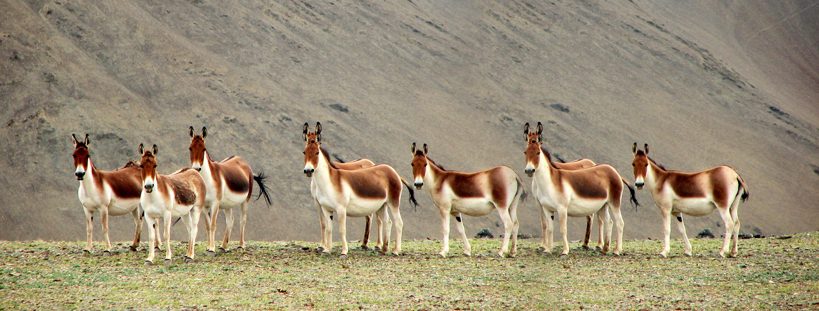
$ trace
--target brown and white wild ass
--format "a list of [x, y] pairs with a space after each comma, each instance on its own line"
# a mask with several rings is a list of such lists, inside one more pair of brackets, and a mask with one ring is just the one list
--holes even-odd
[[[500, 166], [473, 173], [466, 173], [446, 170], [428, 157], [428, 147], [425, 143], [422, 150], [416, 148], [416, 144], [412, 143], [412, 150], [413, 159], [411, 163], [416, 190], [425, 186], [433, 201], [438, 208], [442, 223], [443, 245], [440, 255], [445, 258], [449, 251], [450, 215], [455, 216], [456, 222], [456, 229], [463, 239], [465, 255], [471, 256], [471, 248], [463, 224], [463, 215], [474, 216], [484, 216], [496, 209], [504, 226], [504, 233], [502, 245], [498, 254], [502, 257], [508, 253], [511, 257], [515, 256], [517, 249], [517, 236], [519, 225], [517, 214], [518, 205], [526, 197], [522, 182], [510, 167]], [[511, 236], [511, 251], [508, 249]]]
[[205, 182], [207, 193], [205, 197], [205, 203], [209, 213], [206, 217], [206, 228], [208, 232], [208, 243], [207, 250], [209, 254], [215, 252], [215, 242], [218, 214], [221, 209], [225, 213], [226, 227], [221, 247], [221, 251], [227, 251], [228, 245], [234, 222], [233, 211], [236, 206], [241, 208], [239, 249], [245, 249], [245, 231], [247, 220], [248, 204], [252, 194], [254, 180], [258, 184], [260, 192], [257, 199], [263, 195], [269, 207], [271, 203], [271, 199], [264, 181], [266, 177], [262, 174], [254, 175], [250, 165], [239, 156], [231, 156], [219, 162], [213, 161], [205, 146], [205, 139], [207, 135], [207, 129], [203, 126], [201, 135], [195, 134], [193, 126], [188, 129], [191, 140], [189, 148], [191, 167], [200, 173]]
[[329, 217], [334, 211], [338, 218], [340, 235], [342, 240], [342, 247], [341, 256], [346, 258], [348, 251], [346, 232], [346, 220], [347, 216], [356, 217], [362, 217], [376, 213], [379, 226], [379, 237], [382, 242], [381, 252], [386, 254], [390, 237], [390, 230], [382, 228], [390, 213], [396, 229], [396, 240], [392, 250], [392, 254], [400, 254], [403, 228], [403, 223], [400, 212], [400, 200], [402, 193], [402, 183], [410, 190], [410, 201], [414, 203], [414, 194], [408, 185], [392, 167], [382, 164], [371, 167], [354, 170], [347, 170], [339, 169], [330, 159], [327, 152], [320, 145], [321, 136], [317, 135], [315, 139], [308, 139], [304, 151], [304, 174], [311, 179], [316, 188], [311, 189], [314, 198], [321, 207], [322, 214], [325, 224], [323, 253], [330, 253], [332, 249], [332, 223]]
[[[346, 170], [355, 170], [375, 166], [374, 162], [368, 159], [359, 159], [354, 161], [346, 162], [336, 156], [336, 161], [332, 163], [338, 168]], [[320, 122], [317, 122], [316, 127], [316, 131], [309, 131], [309, 124], [305, 123], [303, 127], [303, 138], [306, 144], [310, 140], [314, 140], [319, 142], [321, 146], [321, 142], [319, 138], [322, 130]], [[318, 251], [323, 251], [324, 246], [332, 241], [325, 241], [325, 233], [324, 235], [325, 225], [324, 218], [321, 213], [321, 205], [316, 202], [319, 212], [321, 239], [320, 246], [318, 247]], [[365, 216], [365, 229], [361, 247], [363, 249], [368, 249], [368, 242], [373, 215]], [[376, 250], [381, 248], [380, 232], [376, 238]], [[311, 179], [311, 194], [315, 194], [316, 185], [313, 179]], [[385, 221], [390, 222], [389, 217]], [[332, 220], [332, 216], [331, 214], [330, 220]], [[389, 224], [387, 227], [391, 227]]]
[[109, 236], [109, 216], [118, 216], [130, 213], [134, 219], [135, 233], [130, 249], [135, 252], [139, 245], [142, 228], [142, 220], [139, 208], [139, 201], [141, 189], [141, 185], [139, 168], [130, 162], [123, 167], [114, 171], [105, 171], [97, 169], [92, 162], [90, 155], [90, 143], [88, 133], [83, 141], [77, 140], [76, 136], [72, 133], [72, 140], [74, 147], [73, 156], [75, 171], [75, 176], [80, 182], [78, 192], [78, 196], [83, 208], [86, 220], [87, 243], [84, 250], [89, 253], [93, 247], [93, 214], [99, 210], [106, 246], [105, 252], [110, 254], [112, 247]]
[[[138, 151], [142, 156], [140, 161], [142, 189], [139, 201], [145, 214], [145, 220], [150, 228], [156, 228], [161, 218], [163, 222], [166, 241], [166, 261], [171, 261], [172, 255], [170, 240], [170, 231], [173, 217], [181, 217], [187, 228], [189, 235], [188, 249], [184, 261], [192, 261], [195, 254], [194, 249], [200, 215], [205, 203], [205, 182], [199, 174], [189, 168], [183, 168], [169, 175], [161, 175], [157, 173], [157, 146], [153, 145], [153, 150], [143, 150], [143, 145], [139, 144]], [[146, 263], [153, 263], [156, 248], [149, 247]], [[149, 230], [149, 245], [152, 245], [156, 238], [153, 230]]]
[[[555, 154], [555, 158], [561, 162], [553, 162], [556, 168], [567, 170], [573, 170], [592, 167], [597, 164], [589, 159], [580, 159], [570, 162], [566, 162]], [[544, 209], [540, 209], [541, 230], [542, 228], [541, 248], [545, 250], [547, 247], [547, 238], [553, 238], [552, 228], [547, 222], [553, 221], [553, 216], [549, 217], [545, 216]], [[524, 130], [527, 144], [531, 142], [543, 142], [543, 126], [541, 122], [538, 122], [536, 131], [531, 131], [528, 121], [524, 126]], [[588, 245], [590, 238], [592, 220], [595, 214], [586, 216], [587, 221], [585, 234], [583, 242], [583, 248], [588, 250]], [[598, 226], [598, 248], [602, 248], [603, 242], [604, 226]], [[605, 218], [609, 219], [605, 225], [610, 226], [610, 216]], [[534, 180], [532, 185], [534, 190]]]
[[727, 166], [719, 166], [704, 171], [694, 172], [683, 172], [667, 170], [648, 156], [649, 152], [648, 144], [644, 144], [644, 150], [638, 150], [636, 141], [632, 149], [634, 157], [633, 162], [635, 181], [635, 186], [639, 189], [647, 185], [657, 206], [660, 210], [663, 221], [664, 244], [660, 255], [666, 257], [670, 250], [671, 215], [676, 216], [678, 229], [683, 238], [685, 245], [685, 254], [690, 256], [692, 252], [691, 245], [687, 237], [682, 215], [703, 216], [710, 214], [716, 209], [719, 213], [725, 225], [725, 231], [723, 245], [719, 253], [723, 258], [728, 250], [729, 240], [733, 237], [730, 255], [736, 257], [740, 222], [738, 215], [739, 202], [747, 200], [749, 196], [749, 191], [743, 179], [735, 170]]
[[[573, 170], [565, 170], [557, 168], [552, 161], [549, 153], [539, 141], [530, 141], [525, 151], [526, 161], [525, 173], [533, 178], [533, 192], [545, 214], [551, 216], [553, 212], [558, 214], [563, 242], [563, 250], [561, 255], [566, 255], [570, 252], [567, 234], [567, 216], [586, 216], [597, 212], [598, 224], [604, 223], [609, 209], [614, 218], [614, 225], [617, 231], [617, 244], [613, 254], [620, 255], [622, 250], [623, 221], [620, 208], [623, 184], [630, 190], [632, 203], [638, 204], [634, 196], [634, 191], [615, 169], [609, 165], [602, 164], [589, 168]], [[607, 236], [601, 252], [607, 253], [611, 237], [611, 230], [607, 229]], [[548, 238], [545, 252], [551, 252], [552, 239]], [[547, 225], [551, 227], [551, 220]]]

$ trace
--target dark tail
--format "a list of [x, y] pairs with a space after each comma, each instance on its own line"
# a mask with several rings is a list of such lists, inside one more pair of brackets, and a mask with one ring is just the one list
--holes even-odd
[[636, 195], [635, 190], [626, 180], [621, 177], [621, 180], [624, 185], [629, 189], [631, 198], [630, 199], [631, 202], [635, 209], [636, 210], [639, 205], [640, 205], [636, 198]]
[[518, 186], [518, 190], [515, 195], [520, 194], [520, 200], [519, 204], [525, 201], [525, 200], [528, 196], [528, 194], [525, 190], [524, 185], [520, 177], [515, 174], [516, 176], [516, 181]]
[[742, 178], [742, 177], [737, 174], [738, 178], [737, 179], [740, 184], [741, 191], [742, 189], [743, 191], [741, 198], [744, 203], [749, 197], [749, 191], [746, 184]]
[[172, 226], [174, 226], [183, 218], [181, 217], [177, 218], [172, 224]]
[[272, 201], [269, 192], [268, 193], [269, 189], [265, 184], [265, 180], [268, 176], [265, 176], [263, 172], [261, 172], [257, 175], [253, 175], [253, 180], [255, 180], [259, 187], [259, 193], [257, 196], [256, 200], [258, 200], [262, 195], [266, 198], [265, 199], [267, 207], [271, 207]]
[[407, 181], [402, 177], [399, 177], [404, 185], [407, 189], [409, 192], [409, 199], [410, 203], [414, 205], [414, 211], [417, 210], [418, 205], [419, 205], [415, 198], [414, 191]]

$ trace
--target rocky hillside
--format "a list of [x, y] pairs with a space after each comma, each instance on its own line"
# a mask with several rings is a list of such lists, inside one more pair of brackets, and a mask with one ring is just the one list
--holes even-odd
[[[363, 3], [346, 1], [245, 1], [238, 3], [205, 0], [128, 2], [7, 0], [0, 3], [0, 136], [6, 145], [0, 163], [0, 239], [83, 239], [84, 226], [71, 159], [71, 133], [90, 133], [93, 159], [99, 168], [112, 169], [135, 157], [139, 142], [160, 145], [160, 170], [168, 173], [188, 164], [188, 126], [209, 127], [208, 149], [217, 159], [238, 154], [269, 175], [275, 201], [271, 209], [256, 201], [249, 220], [249, 239], [275, 240], [292, 239], [318, 240], [317, 215], [303, 171], [301, 124], [322, 120], [327, 148], [347, 159], [364, 157], [394, 166], [404, 177], [410, 177], [410, 143], [429, 143], [432, 157], [450, 168], [469, 171], [496, 165], [509, 165], [523, 176], [523, 122], [544, 121], [549, 148], [565, 158], [585, 157], [613, 165], [631, 181], [631, 143], [651, 143], [653, 157], [672, 169], [697, 170], [725, 163], [737, 168], [749, 184], [752, 196], [740, 211], [745, 231], [769, 234], [819, 229], [819, 103], [819, 18], [819, 6], [809, 1], [673, 2], [635, 1], [396, 1]], [[626, 238], [660, 237], [659, 215], [648, 193], [639, 193], [643, 207], [625, 210]], [[427, 194], [421, 192], [419, 209], [404, 208], [406, 238], [440, 237], [438, 216]], [[539, 222], [532, 200], [522, 210], [522, 234], [539, 236]], [[465, 220], [470, 235], [485, 227], [500, 234], [498, 216]], [[718, 215], [687, 220], [691, 236], [705, 227], [720, 232]], [[131, 219], [114, 219], [112, 238], [127, 239], [131, 233]], [[571, 220], [572, 239], [580, 238], [581, 219]], [[362, 220], [351, 221], [351, 234], [358, 239]]]

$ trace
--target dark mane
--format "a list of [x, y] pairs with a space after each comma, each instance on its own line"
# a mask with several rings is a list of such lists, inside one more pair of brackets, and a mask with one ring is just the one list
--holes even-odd
[[667, 171], [666, 167], [663, 165], [657, 162], [653, 159], [651, 157], [647, 157], [649, 160], [663, 170]]
[[541, 144], [540, 148], [543, 153], [547, 159], [548, 162], [551, 167], [557, 169], [552, 160], [551, 155], [547, 149]]
[[319, 147], [321, 151], [321, 153], [325, 160], [328, 164], [331, 167], [335, 169], [339, 169], [338, 168], [333, 161], [330, 160], [329, 155], [330, 153], [322, 146], [323, 147]]
[[437, 163], [433, 160], [431, 158], [427, 157], [427, 159], [429, 162], [433, 164], [440, 169], [444, 171], [447, 171], [447, 169], [446, 169], [441, 165]]
[[125, 165], [118, 169], [122, 169], [134, 167], [138, 167], [139, 165], [136, 161], [130, 160]]

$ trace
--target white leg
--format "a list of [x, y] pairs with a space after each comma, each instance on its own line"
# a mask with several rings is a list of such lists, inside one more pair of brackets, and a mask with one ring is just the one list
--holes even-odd
[[154, 245], [154, 248], [159, 249], [161, 249], [163, 244], [162, 240], [161, 227], [160, 229], [161, 222], [160, 224], [159, 219], [158, 217], [154, 220], [155, 226], [151, 229], [155, 231], [157, 238]]
[[607, 207], [602, 208], [604, 209], [599, 210], [596, 214], [597, 221], [598, 227], [598, 244], [597, 248], [604, 254], [608, 253], [609, 246], [609, 242], [604, 235], [605, 235], [606, 221], [609, 216], [608, 213]]
[[396, 230], [395, 243], [393, 249], [393, 255], [399, 255], [401, 251], [401, 246], [403, 230], [403, 221], [400, 212], [399, 206], [395, 206], [388, 204], [390, 209], [391, 215], [389, 216], [393, 219]]
[[464, 221], [463, 217], [459, 212], [453, 215], [456, 219], [455, 225], [456, 223], [456, 230], [462, 238], [464, 247], [463, 253], [467, 256], [471, 256], [471, 246], [469, 242], [468, 238], [465, 232], [463, 221]]
[[375, 213], [376, 219], [376, 237], [375, 250], [383, 252], [384, 230], [385, 223], [387, 219], [387, 210], [382, 208]]
[[737, 196], [732, 204], [731, 209], [731, 217], [734, 222], [733, 239], [730, 256], [732, 257], [736, 257], [738, 250], [738, 235], [740, 231], [740, 221], [738, 217], [738, 213], [739, 203], [740, 200]]
[[339, 225], [339, 232], [341, 239], [342, 245], [341, 258], [346, 257], [348, 253], [348, 247], [346, 231], [346, 222], [347, 218], [346, 211], [346, 207], [342, 207], [337, 210], [337, 214]]
[[687, 234], [682, 215], [681, 213], [676, 213], [672, 215], [675, 217], [677, 223], [677, 227], [679, 232], [682, 236], [685, 246], [684, 254], [688, 256], [692, 256], [692, 247], [690, 242], [687, 236]]
[[170, 211], [165, 211], [163, 219], [163, 223], [165, 230], [164, 230], [166, 245], [166, 255], [165, 260], [169, 262], [172, 258], [172, 248], [170, 243], [170, 239], [172, 222], [172, 215]]
[[190, 233], [189, 252], [188, 257], [192, 260], [195, 256], [195, 247], [197, 236], [199, 219], [200, 221], [201, 208], [195, 207], [191, 210], [190, 219]]
[[446, 257], [448, 253], [449, 249], [449, 242], [450, 220], [450, 212], [451, 210], [449, 205], [443, 205], [443, 204], [439, 207], [439, 211], [442, 222], [442, 249], [440, 253], [439, 253], [442, 257]]
[[509, 254], [511, 257], [515, 257], [517, 252], [517, 243], [519, 228], [519, 222], [517, 214], [517, 210], [519, 201], [519, 197], [516, 197], [510, 206], [509, 210], [509, 214], [511, 221], [512, 225], [511, 240], [511, 249]]
[[325, 235], [325, 227], [326, 225], [321, 206], [316, 201], [318, 208], [318, 216], [320, 223], [320, 241], [318, 249], [318, 251], [323, 251], [325, 244], [326, 246]]
[[219, 211], [220, 210], [218, 202], [213, 202], [207, 206], [208, 213], [206, 216], [207, 238], [207, 251], [211, 253], [215, 253], [216, 248], [215, 239], [217, 227], [217, 223]]
[[612, 213], [614, 217], [614, 225], [616, 229], [617, 235], [617, 239], [615, 249], [613, 254], [618, 255], [622, 254], [623, 240], [624, 222], [622, 217], [621, 210], [620, 206], [612, 206], [610, 205]]
[[498, 253], [500, 257], [504, 257], [508, 253], [509, 249], [509, 243], [513, 229], [513, 223], [511, 217], [509, 213], [509, 206], [504, 208], [496, 208], [498, 212], [504, 227], [504, 236], [502, 242], [501, 249]]
[[324, 220], [325, 226], [323, 234], [323, 239], [324, 243], [322, 252], [329, 254], [332, 250], [333, 245], [332, 242], [332, 237], [333, 223], [331, 219], [332, 212], [331, 212], [324, 208], [321, 208], [321, 213]]
[[569, 252], [569, 247], [567, 231], [567, 211], [565, 207], [558, 207], [558, 214], [560, 225], [560, 229], [563, 240], [563, 244], [564, 248], [561, 255], [567, 255]]
[[247, 201], [246, 201], [241, 204], [241, 209], [240, 230], [240, 243], [239, 248], [241, 249], [245, 249], [245, 230], [247, 222], [247, 214], [248, 212]]
[[393, 223], [391, 217], [389, 217], [389, 212], [386, 204], [381, 208], [385, 216], [384, 219], [384, 228], [383, 226], [384, 234], [384, 239], [382, 242], [382, 246], [381, 253], [385, 255], [388, 251], [388, 246], [391, 239], [392, 225]]
[[540, 247], [545, 251], [547, 248], [547, 234], [548, 230], [547, 230], [549, 218], [546, 216], [544, 208], [540, 208], [539, 215], [540, 213], [541, 228], [542, 234], [541, 239], [541, 243]]
[[149, 228], [148, 232], [149, 234], [148, 245], [148, 256], [145, 261], [148, 263], [153, 263], [154, 258], [155, 254], [155, 247], [153, 247], [157, 238], [156, 236], [156, 232], [155, 228], [157, 224], [154, 218], [148, 216], [144, 218]]
[[85, 252], [90, 252], [93, 248], [93, 212], [89, 211], [87, 208], [83, 207], [85, 217], [86, 221], [86, 229], [87, 243], [85, 248], [84, 249]]
[[222, 251], [228, 251], [228, 245], [232, 231], [234, 219], [233, 214], [233, 210], [236, 208], [227, 208], [224, 209], [226, 224], [226, 228], [224, 234], [222, 245], [221, 247]]
[[729, 244], [733, 236], [734, 224], [730, 214], [729, 207], [716, 207], [725, 225], [725, 229], [723, 245], [719, 253], [720, 257], [725, 257], [725, 253], [729, 250]]
[[662, 222], [663, 234], [663, 249], [659, 256], [667, 257], [670, 250], [670, 234], [671, 208], [670, 204], [666, 205], [660, 207], [662, 219], [663, 223]]
[[540, 207], [544, 215], [545, 220], [546, 224], [546, 228], [545, 237], [546, 245], [544, 249], [544, 253], [551, 253], [553, 247], [554, 241], [554, 234], [553, 230], [554, 220], [553, 221], [554, 214], [546, 208], [545, 205]]
[[106, 243], [106, 247], [105, 251], [106, 253], [110, 253], [112, 249], [112, 246], [110, 241], [109, 232], [109, 218], [108, 207], [103, 205], [100, 209], [102, 227], [104, 236]]

